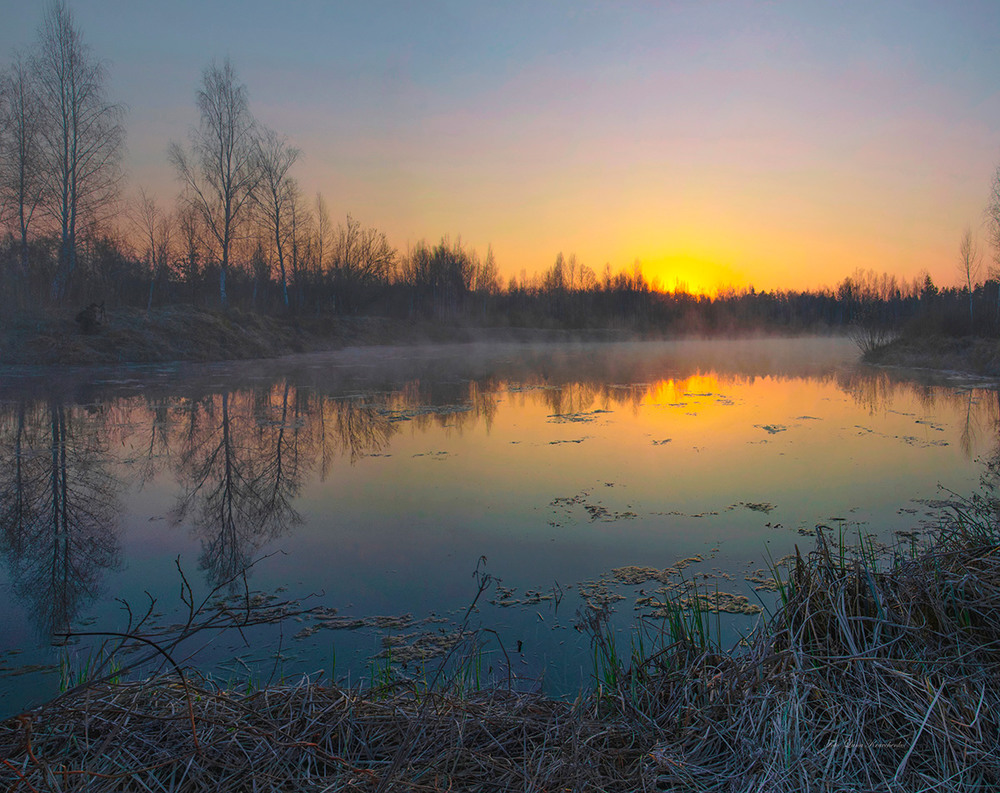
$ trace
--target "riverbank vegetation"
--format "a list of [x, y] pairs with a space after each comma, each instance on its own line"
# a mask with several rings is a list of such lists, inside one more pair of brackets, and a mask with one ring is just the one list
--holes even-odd
[[967, 336], [921, 336], [903, 335], [865, 351], [863, 360], [869, 363], [910, 368], [926, 368], [976, 374], [992, 378], [1000, 376], [1000, 343], [995, 338]]
[[992, 279], [963, 290], [927, 290], [918, 311], [903, 321], [883, 317], [876, 303], [871, 304], [860, 312], [853, 322], [849, 332], [859, 346], [864, 362], [910, 368], [926, 368], [964, 372], [990, 377], [1000, 377], [1000, 294]]
[[786, 577], [777, 576], [779, 602], [775, 613], [731, 652], [711, 640], [710, 615], [669, 603], [656, 627], [647, 624], [624, 657], [598, 618], [590, 621], [595, 649], [595, 683], [571, 702], [517, 689], [503, 678], [488, 685], [469, 672], [480, 658], [475, 649], [429, 682], [390, 675], [365, 689], [318, 682], [223, 686], [189, 672], [181, 679], [173, 670], [149, 680], [88, 685], [0, 725], [0, 779], [9, 790], [208, 790], [250, 787], [260, 790], [501, 790], [556, 789], [734, 791], [995, 789], [1000, 782], [1000, 721], [1000, 541], [994, 492], [959, 503], [928, 544], [903, 546], [884, 554], [866, 539], [851, 548], [843, 536], [820, 535], [815, 550], [798, 556]]

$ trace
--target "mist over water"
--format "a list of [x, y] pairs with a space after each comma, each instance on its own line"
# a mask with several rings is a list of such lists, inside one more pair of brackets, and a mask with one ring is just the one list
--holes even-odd
[[497, 631], [485, 655], [496, 676], [511, 673], [555, 693], [574, 692], [592, 674], [588, 638], [575, 627], [589, 610], [610, 605], [619, 630], [651, 613], [673, 585], [696, 578], [723, 595], [722, 629], [735, 640], [774, 599], [763, 586], [765, 560], [811, 548], [817, 525], [838, 533], [872, 532], [887, 542], [925, 529], [946, 489], [970, 493], [996, 446], [997, 394], [983, 383], [930, 381], [856, 365], [856, 349], [842, 338], [613, 344], [444, 346], [355, 349], [271, 361], [113, 370], [55, 377], [37, 370], [10, 371], [0, 385], [0, 535], [3, 545], [0, 682], [5, 712], [15, 712], [58, 691], [60, 655], [78, 663], [90, 650], [87, 641], [52, 649], [50, 635], [67, 629], [120, 630], [125, 621], [118, 597], [139, 609], [155, 598], [153, 623], [163, 628], [180, 620], [178, 564], [199, 597], [221, 584], [225, 595], [247, 587], [265, 597], [300, 598], [323, 612], [248, 632], [249, 647], [234, 632], [199, 648], [193, 663], [220, 676], [324, 673], [357, 682], [371, 675], [375, 656], [414, 672], [424, 655], [443, 649], [475, 594], [476, 566], [502, 581], [484, 593], [471, 622]]

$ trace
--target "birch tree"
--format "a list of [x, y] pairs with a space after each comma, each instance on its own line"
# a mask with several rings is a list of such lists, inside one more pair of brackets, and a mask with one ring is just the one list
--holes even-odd
[[[1000, 283], [1000, 164], [994, 171], [990, 187], [990, 195], [985, 213], [986, 217], [986, 225], [989, 241], [992, 248], [993, 263], [989, 270], [989, 276]], [[1000, 286], [998, 286], [995, 310], [997, 326], [1000, 330]]]
[[39, 45], [33, 60], [33, 70], [37, 83], [41, 116], [40, 127], [52, 200], [52, 213], [58, 223], [60, 236], [59, 265], [52, 287], [53, 298], [63, 299], [77, 263], [77, 227], [83, 216], [93, 219], [112, 210], [122, 176], [120, 165], [125, 139], [124, 106], [107, 101], [105, 86], [107, 77], [105, 64], [94, 58], [85, 44], [69, 10], [64, 2], [54, 2], [46, 11], [39, 33]]
[[209, 236], [215, 245], [220, 268], [219, 281], [220, 303], [227, 307], [226, 279], [238, 223], [243, 217], [260, 179], [256, 123], [249, 109], [246, 87], [238, 79], [232, 64], [227, 58], [221, 66], [213, 63], [203, 71], [202, 86], [196, 95], [201, 121], [190, 133], [190, 149], [186, 150], [176, 143], [170, 145], [169, 156], [185, 189], [184, 198], [198, 211]]
[[273, 244], [279, 268], [284, 309], [289, 309], [289, 300], [286, 270], [286, 251], [292, 231], [290, 217], [295, 199], [295, 185], [288, 173], [299, 156], [299, 150], [287, 144], [287, 140], [268, 128], [262, 128], [259, 138], [259, 163], [260, 185], [256, 193], [256, 203], [260, 209], [270, 240]]
[[132, 208], [131, 215], [132, 223], [141, 242], [141, 251], [149, 266], [150, 276], [150, 283], [147, 300], [147, 311], [151, 310], [155, 285], [158, 279], [169, 265], [175, 224], [172, 216], [161, 209], [153, 198], [140, 188], [138, 199]]
[[18, 288], [23, 288], [29, 274], [29, 237], [35, 220], [43, 204], [46, 190], [40, 123], [40, 111], [37, 89], [28, 65], [22, 57], [17, 56], [0, 82], [0, 129], [3, 133], [0, 144], [0, 212], [13, 232], [18, 243]]
[[317, 192], [315, 199], [315, 229], [316, 259], [317, 273], [325, 272], [325, 264], [329, 248], [329, 242], [332, 226], [327, 203], [321, 192]]
[[970, 227], [965, 227], [960, 244], [958, 267], [961, 280], [968, 293], [969, 299], [970, 323], [970, 332], [974, 332], [973, 303], [973, 296], [981, 265], [981, 257], [979, 249]]

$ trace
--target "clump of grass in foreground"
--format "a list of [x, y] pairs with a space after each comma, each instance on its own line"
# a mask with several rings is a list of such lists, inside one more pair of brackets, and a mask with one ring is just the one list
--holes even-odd
[[628, 665], [607, 666], [598, 689], [570, 703], [500, 688], [478, 691], [406, 683], [369, 693], [307, 682], [246, 693], [220, 690], [207, 681], [164, 676], [140, 683], [96, 686], [0, 725], [0, 785], [12, 790], [357, 790], [511, 790], [870, 791], [995, 790], [1000, 786], [1000, 548], [993, 502], [981, 501], [958, 511], [956, 520], [925, 548], [885, 559], [868, 549], [851, 555], [821, 536], [814, 551], [798, 558], [783, 586], [784, 603], [741, 653], [724, 654], [691, 619], [679, 615], [647, 645], [637, 639]]

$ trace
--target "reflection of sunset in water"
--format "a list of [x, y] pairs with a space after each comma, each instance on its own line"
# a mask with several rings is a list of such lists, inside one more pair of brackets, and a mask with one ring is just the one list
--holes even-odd
[[[854, 365], [835, 342], [779, 341], [728, 345], [698, 342], [651, 345], [499, 349], [490, 357], [416, 360], [408, 349], [379, 367], [330, 366], [323, 358], [297, 372], [255, 373], [250, 383], [210, 370], [206, 382], [153, 382], [90, 394], [85, 405], [27, 393], [5, 393], [0, 408], [3, 491], [4, 586], [14, 594], [4, 614], [6, 650], [32, 648], [25, 656], [46, 663], [48, 619], [27, 616], [60, 612], [60, 619], [92, 619], [114, 628], [116, 595], [138, 603], [149, 589], [168, 616], [176, 601], [176, 558], [200, 591], [227, 580], [254, 559], [280, 551], [249, 571], [250, 588], [322, 594], [323, 604], [349, 615], [449, 615], [468, 602], [471, 570], [482, 555], [505, 586], [523, 592], [565, 587], [563, 611], [483, 606], [491, 627], [534, 648], [525, 669], [569, 690], [579, 682], [579, 634], [565, 632], [594, 581], [615, 588], [610, 571], [632, 567], [667, 568], [680, 559], [700, 558], [688, 574], [709, 577], [735, 596], [754, 597], [750, 575], [767, 558], [810, 546], [817, 525], [873, 532], [890, 541], [897, 531], [919, 530], [941, 485], [961, 493], [975, 488], [982, 458], [995, 452], [999, 402], [993, 389], [926, 384]], [[63, 603], [40, 604], [50, 590], [26, 587], [26, 576], [60, 548], [45, 531], [43, 505], [54, 447], [59, 461], [65, 432], [67, 504], [95, 511], [87, 496], [101, 491], [102, 526], [115, 527], [106, 539], [83, 522], [69, 536]], [[380, 647], [377, 631], [305, 632], [291, 643], [295, 656], [321, 666], [335, 639], [338, 659], [365, 659]], [[209, 660], [243, 652], [249, 665], [262, 651], [219, 646]], [[634, 592], [625, 588], [616, 619], [632, 620]], [[51, 681], [42, 674], [32, 690], [44, 691]], [[16, 626], [29, 624], [41, 633], [33, 638]]]

